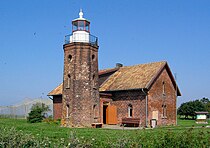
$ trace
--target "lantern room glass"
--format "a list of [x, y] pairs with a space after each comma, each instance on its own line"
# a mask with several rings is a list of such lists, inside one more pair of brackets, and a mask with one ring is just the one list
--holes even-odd
[[89, 32], [90, 30], [90, 23], [88, 21], [84, 20], [76, 20], [78, 21], [73, 21], [72, 24], [72, 29], [73, 33], [75, 31], [84, 31]]

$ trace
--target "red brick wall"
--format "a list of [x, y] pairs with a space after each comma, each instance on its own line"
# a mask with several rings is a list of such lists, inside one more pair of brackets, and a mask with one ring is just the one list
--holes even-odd
[[[152, 112], [154, 111], [158, 111], [158, 116], [157, 125], [171, 125], [171, 124], [175, 125], [176, 123], [176, 98], [174, 86], [173, 86], [170, 78], [168, 74], [166, 69], [164, 69], [160, 76], [158, 78], [152, 86], [152, 87], [149, 92], [148, 99], [148, 121], [149, 121], [153, 118], [152, 116]], [[166, 104], [166, 117], [168, 118], [163, 118], [163, 109], [162, 105]], [[163, 96], [163, 81], [165, 84], [165, 96]]]
[[[99, 103], [98, 76], [98, 46], [87, 43], [72, 43], [64, 45], [64, 74], [63, 79], [64, 77], [63, 88], [63, 111], [62, 116], [63, 122], [62, 120], [63, 125], [80, 127], [78, 126], [91, 126], [91, 123], [96, 122], [99, 120], [96, 116], [99, 116]], [[68, 75], [70, 75], [70, 87], [68, 88], [69, 83], [68, 82], [69, 80]], [[69, 62], [69, 55], [73, 56]], [[67, 116], [67, 109], [69, 105], [69, 110]]]
[[61, 119], [62, 117], [62, 95], [57, 95], [59, 96], [53, 96], [53, 117], [56, 121], [56, 119]]
[[128, 117], [128, 105], [131, 104], [133, 109], [133, 115], [132, 117], [136, 118], [140, 118], [140, 122], [141, 126], [145, 126], [145, 95], [140, 91], [142, 90], [137, 90], [133, 91], [121, 91], [113, 93], [113, 95], [112, 100], [113, 98], [112, 104], [116, 106], [117, 106], [117, 120], [119, 124], [120, 122], [121, 124], [122, 118]]

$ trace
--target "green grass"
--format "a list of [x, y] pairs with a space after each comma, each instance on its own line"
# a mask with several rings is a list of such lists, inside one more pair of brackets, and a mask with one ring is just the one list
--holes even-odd
[[190, 127], [195, 126], [193, 127], [205, 126], [210, 125], [210, 120], [208, 120], [208, 124], [197, 124], [196, 125], [195, 120], [190, 120], [182, 119], [178, 119], [178, 126], [185, 127]]
[[[105, 129], [83, 128], [65, 128], [58, 126], [60, 125], [45, 123], [47, 122], [39, 123], [27, 123], [26, 120], [14, 119], [0, 119], [0, 127], [10, 128], [14, 126], [17, 131], [21, 131], [26, 134], [30, 134], [39, 139], [42, 139], [48, 137], [50, 141], [55, 142], [64, 140], [66, 144], [71, 143], [68, 141], [78, 142], [74, 140], [77, 139], [82, 140], [86, 143], [90, 143], [94, 145], [93, 147], [120, 147], [121, 144], [125, 147], [135, 146], [138, 147], [137, 145], [142, 144], [146, 147], [154, 146], [161, 147], [165, 144], [166, 145], [170, 142], [176, 146], [179, 143], [176, 143], [180, 141], [183, 143], [189, 141], [190, 142], [199, 143], [199, 137], [201, 142], [205, 143], [209, 139], [208, 135], [210, 135], [210, 128], [192, 128], [192, 126], [204, 126], [195, 124], [195, 121], [191, 120], [178, 120], [178, 126], [174, 126], [162, 127], [154, 129], [142, 130], [119, 130]], [[192, 146], [189, 142], [189, 147]]]

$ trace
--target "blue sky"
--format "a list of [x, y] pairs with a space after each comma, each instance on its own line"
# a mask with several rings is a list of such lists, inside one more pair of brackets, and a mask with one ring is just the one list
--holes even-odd
[[47, 98], [47, 93], [61, 83], [63, 79], [63, 50], [64, 36], [71, 33], [71, 20], [78, 18], [79, 9], [82, 8], [84, 13], [84, 17], [91, 21], [91, 33], [99, 38], [99, 68], [101, 69], [114, 67], [116, 63], [123, 63], [125, 66], [165, 60], [168, 62], [172, 72], [177, 74], [177, 81], [183, 96], [178, 98], [178, 105], [183, 102], [206, 97], [210, 98], [209, 83], [210, 85], [210, 59], [209, 61], [210, 53], [210, 1], [208, 0], [144, 0], [108, 0], [104, 1], [92, 0], [87, 1], [83, 0], [19, 0], [2, 0], [0, 3], [0, 92], [0, 105], [9, 105], [17, 103], [26, 98]]

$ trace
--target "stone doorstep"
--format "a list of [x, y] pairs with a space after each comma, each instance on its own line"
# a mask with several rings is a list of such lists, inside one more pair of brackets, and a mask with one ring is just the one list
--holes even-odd
[[104, 124], [100, 123], [93, 123], [90, 125], [94, 128], [102, 128], [102, 125]]

